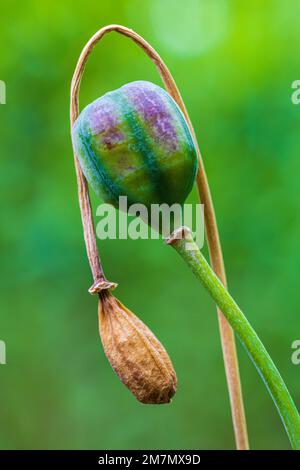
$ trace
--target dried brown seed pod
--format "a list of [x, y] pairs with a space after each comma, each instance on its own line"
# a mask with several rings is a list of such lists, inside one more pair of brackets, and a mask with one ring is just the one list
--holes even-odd
[[99, 329], [104, 351], [112, 367], [120, 379], [140, 402], [147, 404], [160, 404], [169, 403], [176, 390], [177, 377], [171, 361], [165, 349], [147, 326], [108, 291], [104, 291], [100, 294], [99, 307]]

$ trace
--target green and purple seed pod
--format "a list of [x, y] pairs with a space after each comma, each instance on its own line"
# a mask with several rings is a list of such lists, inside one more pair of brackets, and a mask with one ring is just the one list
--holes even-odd
[[193, 186], [197, 168], [197, 157], [194, 142], [183, 114], [171, 96], [159, 86], [145, 81], [135, 81], [104, 95], [87, 106], [80, 114], [73, 127], [73, 144], [83, 172], [89, 183], [99, 197], [117, 207], [121, 196], [127, 196], [129, 205], [136, 203], [144, 204], [148, 208], [153, 204], [183, 204]]

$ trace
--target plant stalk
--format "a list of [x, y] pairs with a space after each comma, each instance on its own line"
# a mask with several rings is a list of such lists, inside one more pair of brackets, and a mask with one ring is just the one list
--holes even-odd
[[222, 283], [215, 274], [200, 251], [191, 234], [188, 228], [184, 227], [175, 231], [167, 241], [180, 255], [190, 268], [196, 277], [208, 291], [221, 310], [248, 353], [262, 378], [277, 408], [284, 425], [293, 449], [300, 450], [300, 417], [297, 409], [285, 384], [279, 372], [258, 336], [238, 306]]
[[[242, 391], [234, 332], [220, 309], [217, 307], [217, 311], [224, 364], [233, 423], [236, 446], [238, 450], [249, 450], [249, 444], [246, 419]], [[197, 188], [200, 201], [204, 206], [205, 227], [211, 265], [215, 273], [218, 277], [225, 287], [227, 287], [227, 280], [217, 222], [209, 185], [205, 170], [204, 164], [199, 147], [191, 122], [187, 115], [187, 121], [194, 138], [198, 159]]]

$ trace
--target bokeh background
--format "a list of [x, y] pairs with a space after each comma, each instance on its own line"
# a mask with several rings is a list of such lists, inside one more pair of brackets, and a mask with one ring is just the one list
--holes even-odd
[[[74, 67], [83, 45], [96, 30], [108, 23], [123, 23], [143, 35], [160, 53], [176, 79], [195, 127], [205, 162], [216, 208], [231, 291], [262, 338], [284, 377], [296, 402], [300, 408], [300, 367], [291, 363], [291, 342], [300, 338], [299, 287], [300, 257], [299, 175], [300, 169], [300, 107], [291, 103], [291, 82], [300, 78], [299, 57], [299, 26], [300, 2], [275, 0], [244, 2], [237, 0], [148, 0], [22, 1], [1, 0], [0, 77], [7, 84], [7, 105], [0, 106], [1, 204], [1, 295], [0, 338], [7, 344], [7, 365], [0, 366], [0, 448], [5, 449], [69, 448], [130, 449], [215, 449], [234, 448], [234, 443], [215, 307], [179, 257], [161, 241], [105, 241], [98, 244], [107, 276], [120, 284], [116, 295], [149, 325], [166, 347], [175, 365], [179, 381], [176, 397], [169, 406], [143, 406], [136, 401], [113, 373], [102, 350], [98, 333], [96, 300], [87, 293], [91, 278], [84, 247], [69, 133], [69, 88]], [[81, 90], [81, 106], [110, 90], [137, 79], [146, 79], [161, 84], [155, 68], [138, 47], [129, 40], [116, 34], [109, 34], [89, 59]], [[238, 347], [251, 447], [258, 449], [281, 449], [290, 447], [277, 413], [260, 378], [243, 349]]]

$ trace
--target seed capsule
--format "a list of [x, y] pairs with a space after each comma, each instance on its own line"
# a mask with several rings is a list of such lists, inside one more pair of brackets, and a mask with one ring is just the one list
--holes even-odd
[[177, 377], [170, 359], [164, 348], [147, 326], [130, 311], [117, 299], [107, 291], [103, 291], [100, 296], [99, 305], [99, 329], [104, 351], [112, 367], [120, 379], [140, 402], [147, 404], [160, 404], [169, 403], [176, 390]]
[[127, 196], [129, 204], [140, 203], [149, 208], [151, 204], [182, 204], [191, 190], [195, 179], [197, 164], [197, 158], [194, 143], [184, 116], [172, 97], [159, 86], [145, 81], [135, 81], [108, 93], [87, 106], [79, 116], [73, 127], [73, 144], [82, 169], [88, 181], [98, 196], [118, 207], [119, 196]]

